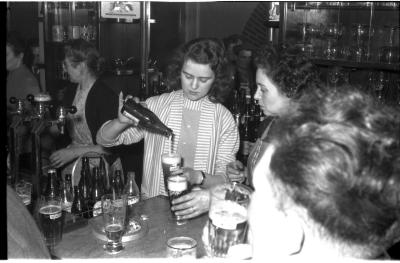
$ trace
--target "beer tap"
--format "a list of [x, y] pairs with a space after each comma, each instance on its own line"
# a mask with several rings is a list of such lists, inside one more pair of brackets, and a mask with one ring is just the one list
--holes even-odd
[[[16, 104], [17, 106], [15, 111], [10, 112], [12, 119], [11, 123], [8, 129], [8, 138], [10, 153], [10, 182], [12, 186], [18, 181], [19, 173], [19, 157], [21, 149], [21, 144], [20, 137], [21, 135], [18, 128], [26, 123], [29, 119], [26, 114], [25, 106], [25, 99], [18, 99], [15, 97], [11, 97], [8, 101], [12, 104]], [[29, 94], [26, 99], [26, 100], [31, 101], [34, 95]]]
[[74, 114], [77, 112], [77, 108], [74, 106], [67, 107], [65, 106], [59, 106], [57, 109], [57, 114], [56, 112], [57, 120], [55, 121], [59, 130], [62, 135], [65, 133], [66, 115], [69, 114], [67, 113]]

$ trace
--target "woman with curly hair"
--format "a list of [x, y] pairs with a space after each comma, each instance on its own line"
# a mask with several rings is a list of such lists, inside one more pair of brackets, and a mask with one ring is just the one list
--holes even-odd
[[267, 45], [260, 49], [257, 53], [255, 59], [255, 63], [257, 68], [256, 75], [256, 79], [257, 89], [254, 96], [267, 118], [261, 123], [258, 136], [259, 138], [253, 147], [248, 158], [247, 169], [241, 162], [237, 160], [228, 164], [227, 169], [227, 173], [231, 180], [238, 181], [246, 181], [252, 187], [251, 172], [257, 162], [259, 153], [264, 145], [260, 142], [267, 137], [269, 130], [275, 119], [285, 113], [296, 105], [296, 101], [306, 89], [312, 89], [321, 88], [321, 82], [318, 71], [313, 65], [309, 59], [303, 55], [301, 51], [294, 47], [284, 47], [279, 52], [271, 46]]
[[[239, 146], [239, 138], [238, 131], [233, 118], [229, 111], [221, 103], [225, 90], [228, 89], [229, 79], [224, 71], [226, 62], [222, 43], [216, 39], [203, 38], [193, 40], [183, 45], [175, 55], [168, 69], [168, 85], [175, 91], [148, 98], [145, 102], [148, 108], [155, 113], [161, 121], [173, 130], [172, 150], [182, 155], [184, 164], [183, 173], [191, 185], [198, 185], [201, 190], [191, 192], [176, 200], [172, 209], [177, 210], [176, 215], [180, 215], [184, 219], [194, 217], [208, 210], [209, 200], [209, 193], [207, 189], [216, 184], [227, 181], [226, 168], [227, 163], [235, 160], [235, 156]], [[98, 142], [105, 146], [134, 143], [144, 139], [143, 175], [141, 189], [143, 197], [147, 198], [159, 195], [168, 195], [164, 185], [161, 161], [161, 154], [169, 152], [170, 146], [166, 137], [146, 131], [133, 125], [132, 121], [120, 113], [117, 118], [105, 123], [97, 134]], [[120, 93], [120, 110], [124, 98]]]

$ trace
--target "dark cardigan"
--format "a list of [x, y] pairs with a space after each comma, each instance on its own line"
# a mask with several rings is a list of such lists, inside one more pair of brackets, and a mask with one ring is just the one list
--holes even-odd
[[[85, 114], [86, 120], [92, 136], [93, 143], [97, 145], [96, 138], [96, 134], [99, 129], [106, 121], [111, 120], [117, 118], [118, 114], [118, 95], [110, 88], [106, 85], [100, 80], [96, 80], [88, 94], [87, 99], [85, 105]], [[76, 93], [77, 85], [73, 85], [75, 86], [68, 87], [65, 94], [64, 99], [62, 104], [65, 106], [71, 106], [74, 99]]]

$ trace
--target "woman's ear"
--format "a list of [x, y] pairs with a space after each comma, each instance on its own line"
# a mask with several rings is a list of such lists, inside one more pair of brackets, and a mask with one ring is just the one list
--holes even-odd
[[303, 224], [302, 219], [296, 212], [297, 211], [291, 211], [288, 213], [286, 213], [285, 221], [284, 223], [286, 227], [285, 228], [286, 233], [285, 234], [289, 237], [287, 241], [287, 246], [289, 256], [290, 255], [292, 255], [300, 253], [302, 248], [305, 237], [305, 232], [303, 228]]

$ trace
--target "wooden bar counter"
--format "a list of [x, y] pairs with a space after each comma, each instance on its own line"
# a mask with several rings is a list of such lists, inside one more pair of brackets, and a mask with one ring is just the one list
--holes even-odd
[[201, 239], [202, 231], [208, 217], [207, 213], [193, 219], [188, 220], [186, 224], [179, 226], [176, 224], [172, 217], [168, 198], [163, 196], [158, 196], [140, 202], [136, 204], [133, 214], [134, 218], [145, 214], [149, 219], [145, 220], [148, 228], [144, 235], [134, 240], [124, 242], [125, 249], [121, 252], [115, 255], [110, 255], [103, 250], [104, 241], [98, 238], [93, 231], [93, 224], [94, 220], [101, 220], [101, 218], [91, 218], [88, 223], [84, 226], [63, 234], [62, 240], [54, 249], [52, 253], [57, 257], [62, 259], [71, 258], [159, 258], [166, 257], [166, 241], [170, 238], [176, 236], [187, 236], [197, 240], [197, 258], [203, 257], [205, 253], [202, 240]]

